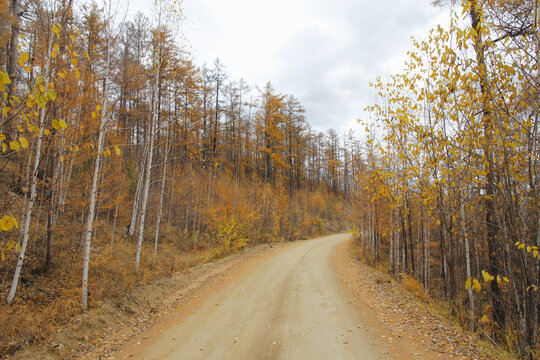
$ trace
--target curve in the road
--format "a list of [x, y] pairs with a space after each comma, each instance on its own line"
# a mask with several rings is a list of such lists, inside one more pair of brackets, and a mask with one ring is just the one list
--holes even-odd
[[145, 360], [224, 359], [382, 359], [387, 357], [381, 345], [374, 343], [365, 330], [357, 309], [350, 305], [351, 301], [341, 287], [339, 277], [332, 267], [332, 256], [337, 246], [348, 240], [350, 235], [340, 234], [301, 242], [240, 277], [222, 291], [212, 296], [193, 314], [180, 323], [170, 326], [136, 358]]

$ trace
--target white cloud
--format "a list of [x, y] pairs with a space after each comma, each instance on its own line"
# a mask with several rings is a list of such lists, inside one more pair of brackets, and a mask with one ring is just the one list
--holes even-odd
[[440, 21], [443, 10], [432, 7], [429, 0], [332, 0], [275, 0], [271, 1], [251, 0], [183, 0], [186, 19], [183, 29], [198, 63], [211, 63], [219, 56], [231, 80], [243, 78], [253, 85], [261, 85], [270, 80], [278, 91], [292, 94], [298, 98], [306, 108], [308, 121], [316, 128], [322, 130], [333, 128], [342, 134], [355, 122], [356, 117], [365, 116], [361, 110], [374, 98], [368, 84], [378, 76], [397, 71], [404, 59], [412, 35], [421, 36], [430, 27]]

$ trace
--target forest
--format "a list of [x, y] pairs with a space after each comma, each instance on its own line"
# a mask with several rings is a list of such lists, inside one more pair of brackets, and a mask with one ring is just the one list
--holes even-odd
[[331, 232], [352, 231], [366, 261], [415, 286], [446, 307], [463, 327], [526, 359], [538, 356], [540, 264], [539, 157], [540, 3], [530, 0], [466, 0], [454, 3], [437, 2], [436, 6], [452, 6], [449, 26], [433, 28], [425, 39], [415, 39], [402, 72], [372, 82], [378, 101], [367, 109], [366, 138], [311, 129], [302, 104], [293, 94], [282, 94], [269, 82], [262, 87], [229, 77], [220, 59], [211, 64], [197, 64], [176, 33], [183, 16], [180, 3], [158, 0], [151, 15], [139, 13], [129, 20], [114, 1], [100, 3], [69, 0], [0, 0], [0, 169], [0, 297], [0, 355], [13, 352], [23, 344], [43, 341], [79, 312], [99, 307], [104, 299], [121, 297], [137, 286], [256, 244], [289, 241]]
[[367, 141], [365, 156], [368, 174], [361, 177], [363, 213], [358, 235], [372, 262], [385, 262], [392, 274], [405, 274], [417, 280], [424, 290], [449, 303], [450, 310], [466, 328], [481, 332], [493, 342], [512, 349], [528, 359], [538, 357], [539, 283], [540, 279], [539, 140], [540, 39], [538, 29], [540, 17], [538, 1], [484, 0], [468, 0], [454, 6], [448, 28], [437, 27], [423, 40], [414, 40], [414, 50], [410, 51], [403, 72], [373, 82], [372, 86], [379, 95], [379, 101], [368, 109], [378, 124]]
[[292, 240], [329, 231], [347, 230], [347, 213], [352, 211], [354, 179], [362, 169], [360, 142], [352, 133], [341, 136], [331, 130], [324, 134], [309, 128], [303, 106], [294, 96], [277, 92], [269, 81], [262, 89], [228, 77], [223, 64], [217, 59], [212, 65], [197, 66], [175, 36], [174, 23], [181, 20], [181, 9], [176, 3], [160, 2], [151, 18], [139, 13], [132, 20], [119, 20], [117, 4], [78, 3], [73, 1], [10, 1], [1, 1], [1, 93], [0, 146], [1, 230], [0, 293], [6, 305], [0, 306], [0, 353], [11, 352], [15, 345], [47, 338], [54, 330], [53, 324], [63, 324], [82, 310], [98, 306], [103, 299], [121, 296], [136, 286], [241, 249], [247, 245]]

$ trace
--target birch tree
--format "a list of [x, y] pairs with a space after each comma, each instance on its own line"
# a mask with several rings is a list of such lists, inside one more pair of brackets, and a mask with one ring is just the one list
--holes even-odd
[[[32, 170], [30, 178], [30, 189], [24, 215], [24, 223], [21, 230], [22, 234], [21, 248], [18, 259], [11, 287], [6, 302], [11, 303], [15, 296], [28, 244], [31, 220], [33, 208], [36, 200], [37, 192], [38, 171], [42, 157], [42, 149], [45, 133], [47, 107], [47, 103], [56, 99], [53, 80], [55, 76], [51, 68], [52, 59], [58, 55], [58, 46], [55, 42], [55, 37], [58, 41], [60, 32], [65, 19], [66, 13], [70, 10], [71, 2], [63, 9], [55, 2], [51, 12], [51, 22], [52, 26], [48, 38], [47, 49], [44, 61], [44, 67], [42, 76], [37, 76], [34, 91], [37, 96], [30, 98], [28, 105], [34, 104], [38, 106], [39, 110], [38, 124], [33, 126], [37, 135], [35, 150], [34, 149], [33, 160]], [[60, 19], [56, 16], [60, 12]]]
[[144, 181], [141, 195], [140, 212], [138, 224], [137, 242], [137, 246], [135, 262], [135, 267], [137, 273], [139, 269], [141, 252], [144, 235], [146, 212], [148, 202], [149, 190], [151, 182], [151, 175], [153, 159], [155, 131], [159, 116], [160, 106], [160, 94], [159, 94], [162, 70], [165, 63], [164, 51], [165, 41], [165, 36], [166, 32], [159, 25], [162, 21], [158, 21], [158, 27], [154, 31], [154, 36], [153, 40], [154, 48], [154, 52], [152, 56], [153, 66], [153, 80], [151, 88], [152, 100], [151, 115], [148, 122], [146, 139], [145, 140], [145, 156]]
[[98, 194], [98, 182], [100, 174], [101, 164], [105, 149], [104, 148], [105, 140], [107, 129], [110, 119], [111, 108], [109, 91], [113, 70], [112, 47], [119, 33], [113, 29], [115, 18], [118, 8], [113, 8], [112, 1], [108, 1], [105, 5], [105, 31], [104, 58], [102, 79], [103, 87], [101, 95], [101, 104], [98, 103], [94, 112], [99, 119], [99, 123], [96, 144], [96, 148], [91, 186], [89, 195], [87, 215], [85, 228], [83, 234], [83, 263], [82, 286], [82, 306], [83, 310], [87, 310], [88, 306], [88, 277], [90, 260], [91, 244], [94, 221], [95, 215], [96, 201]]

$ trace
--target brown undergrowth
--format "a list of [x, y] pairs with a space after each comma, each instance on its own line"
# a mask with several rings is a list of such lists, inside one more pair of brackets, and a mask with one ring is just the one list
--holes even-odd
[[[45, 343], [58, 329], [71, 321], [73, 317], [81, 313], [81, 290], [82, 258], [79, 246], [71, 242], [66, 238], [58, 238], [52, 248], [52, 264], [47, 271], [43, 268], [42, 259], [38, 251], [30, 252], [25, 261], [17, 295], [13, 303], [8, 306], [4, 300], [0, 302], [0, 357], [13, 353], [29, 344]], [[149, 243], [143, 247], [142, 261], [139, 273], [134, 272], [135, 243], [127, 237], [118, 237], [112, 244], [108, 238], [94, 241], [91, 258], [89, 278], [89, 308], [99, 308], [105, 299], [120, 299], [138, 286], [205, 262], [209, 259], [210, 250], [203, 247], [186, 249], [179, 248], [178, 244], [168, 241], [161, 243], [157, 256], [153, 252], [153, 246]], [[15, 259], [9, 259], [0, 265], [1, 288], [0, 293], [3, 300], [7, 297]], [[42, 245], [34, 244], [37, 248]]]
[[421, 282], [406, 274], [391, 278], [388, 274], [388, 264], [382, 263], [375, 265], [365, 256], [361, 245], [353, 241], [350, 246], [349, 252], [359, 268], [359, 276], [363, 285], [359, 290], [365, 292], [363, 296], [370, 297], [372, 308], [377, 312], [380, 322], [388, 327], [395, 337], [401, 338], [407, 336], [415, 341], [419, 341], [424, 347], [425, 354], [434, 353], [443, 358], [474, 359], [490, 359], [511, 360], [518, 359], [517, 355], [509, 353], [498, 345], [494, 345], [486, 339], [481, 328], [475, 333], [468, 332], [463, 326], [457, 315], [450, 312], [450, 305], [443, 301], [434, 299], [428, 295]]
[[[57, 352], [65, 345], [54, 340], [62, 329], [70, 328], [72, 332], [79, 332], [80, 336], [76, 337], [81, 344], [89, 342], [95, 332], [84, 321], [74, 324], [75, 319], [85, 319], [89, 315], [82, 313], [81, 302], [82, 253], [79, 238], [69, 233], [70, 224], [60, 224], [51, 249], [52, 259], [51, 266], [46, 271], [43, 264], [45, 247], [41, 240], [35, 240], [30, 243], [15, 300], [10, 306], [5, 302], [10, 286], [17, 257], [14, 251], [0, 266], [0, 358], [6, 358], [28, 347], [43, 345]], [[139, 287], [171, 276], [176, 273], [186, 273], [196, 266], [219, 259], [244, 250], [244, 246], [238, 248], [229, 246], [225, 247], [217, 241], [206, 236], [192, 237], [164, 224], [158, 252], [154, 255], [153, 230], [149, 229], [142, 251], [139, 273], [135, 273], [135, 240], [117, 231], [112, 239], [112, 231], [105, 224], [101, 224], [93, 241], [89, 277], [89, 307], [94, 315], [104, 312], [112, 313], [117, 312], [130, 316], [132, 306], [131, 294]], [[264, 238], [255, 242], [249, 242], [249, 247], [266, 242], [282, 242], [283, 239]], [[310, 227], [316, 232], [317, 224]], [[104, 329], [95, 329], [96, 333]]]

